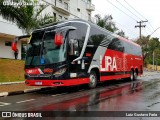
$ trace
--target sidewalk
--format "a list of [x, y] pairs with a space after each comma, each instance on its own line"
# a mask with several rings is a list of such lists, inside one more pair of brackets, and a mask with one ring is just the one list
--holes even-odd
[[42, 89], [43, 88], [48, 88], [45, 86], [26, 86], [25, 83], [22, 83], [14, 84], [13, 83], [11, 84], [0, 85], [0, 97], [4, 96], [13, 95], [27, 93], [37, 91]]
[[21, 84], [14, 84], [4, 85], [0, 85], [0, 93], [3, 92], [9, 92], [18, 91], [31, 89], [44, 88], [41, 86], [27, 86], [23, 83], [19, 83]]
[[155, 71], [151, 70], [153, 71], [145, 70], [143, 74], [142, 76], [141, 74], [141, 77], [150, 76], [157, 74], [160, 74], [160, 71]]

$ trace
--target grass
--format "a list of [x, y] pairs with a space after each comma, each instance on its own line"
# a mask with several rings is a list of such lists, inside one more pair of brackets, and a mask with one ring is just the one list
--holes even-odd
[[0, 82], [11, 82], [20, 81], [24, 81], [24, 61], [20, 60], [4, 59], [0, 59]]

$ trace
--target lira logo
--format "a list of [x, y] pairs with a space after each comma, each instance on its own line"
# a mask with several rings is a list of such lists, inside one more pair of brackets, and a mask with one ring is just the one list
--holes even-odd
[[113, 58], [109, 56], [105, 56], [105, 62], [104, 60], [105, 64], [102, 65], [102, 59], [103, 59], [101, 55], [100, 57], [100, 70], [103, 71], [110, 71], [117, 70], [116, 58], [114, 56]]

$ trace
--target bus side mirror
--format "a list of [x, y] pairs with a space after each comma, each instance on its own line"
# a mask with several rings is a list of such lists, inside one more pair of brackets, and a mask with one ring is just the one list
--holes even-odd
[[13, 51], [17, 51], [18, 50], [17, 47], [17, 43], [20, 39], [27, 38], [31, 37], [31, 35], [25, 35], [23, 36], [19, 36], [14, 39], [12, 43], [12, 49]]
[[15, 51], [17, 50], [17, 42], [12, 42], [12, 50]]
[[61, 46], [63, 43], [63, 38], [62, 34], [56, 34], [55, 37], [54, 42], [57, 46]]

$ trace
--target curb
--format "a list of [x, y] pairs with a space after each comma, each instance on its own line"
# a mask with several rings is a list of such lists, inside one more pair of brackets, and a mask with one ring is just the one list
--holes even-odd
[[[153, 76], [153, 74], [145, 74], [145, 75], [142, 75], [140, 77]], [[157, 72], [159, 74], [160, 72]], [[154, 74], [155, 75], [155, 74]]]
[[21, 82], [4, 82], [0, 83], [0, 85], [8, 85], [13, 84], [17, 84], [26, 83], [23, 81]]
[[[30, 93], [42, 90], [42, 88], [36, 88], [32, 89], [27, 89], [20, 91], [6, 92], [2, 92], [0, 93], [0, 97], [4, 97], [13, 95], [17, 95], [21, 94]], [[44, 89], [44, 88], [43, 87], [43, 89]]]
[[0, 97], [8, 96], [8, 92], [2, 92], [1, 94], [0, 92]]
[[153, 75], [141, 75], [140, 77], [152, 76]]
[[36, 88], [34, 89], [28, 89], [24, 90], [24, 93], [28, 93], [35, 92], [43, 89], [41, 88]]

